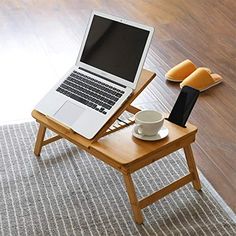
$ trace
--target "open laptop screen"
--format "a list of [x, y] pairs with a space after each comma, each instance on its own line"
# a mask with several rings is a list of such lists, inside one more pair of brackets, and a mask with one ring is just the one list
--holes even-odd
[[146, 44], [146, 42], [150, 32], [146, 30], [138, 28], [134, 26], [128, 25], [121, 22], [111, 20], [100, 16], [94, 15], [88, 34], [81, 57], [80, 61], [84, 63], [109, 73], [124, 79], [128, 81], [133, 82]]

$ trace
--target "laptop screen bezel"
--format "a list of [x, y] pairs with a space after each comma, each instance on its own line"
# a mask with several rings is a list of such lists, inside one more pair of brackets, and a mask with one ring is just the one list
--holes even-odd
[[[115, 82], [123, 85], [130, 88], [135, 89], [140, 75], [142, 70], [145, 59], [149, 48], [154, 30], [154, 28], [149, 26], [143, 25], [138, 23], [123, 19], [118, 17], [95, 11], [93, 11], [87, 25], [85, 33], [76, 62], [76, 66], [81, 67], [86, 70], [96, 74], [102, 77], [106, 77]], [[148, 31], [150, 31], [149, 32], [143, 52], [136, 72], [135, 77], [133, 82], [128, 81], [125, 79], [99, 69], [85, 63], [81, 61], [81, 58], [86, 41], [89, 31], [93, 18], [95, 15], [109, 19], [142, 29]]]

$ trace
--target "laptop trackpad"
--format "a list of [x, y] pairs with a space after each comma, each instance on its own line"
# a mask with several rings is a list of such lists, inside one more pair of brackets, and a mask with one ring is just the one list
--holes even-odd
[[82, 115], [85, 110], [85, 109], [82, 108], [69, 101], [66, 101], [58, 111], [54, 114], [54, 118], [58, 119], [58, 121], [60, 121], [66, 124], [71, 125]]

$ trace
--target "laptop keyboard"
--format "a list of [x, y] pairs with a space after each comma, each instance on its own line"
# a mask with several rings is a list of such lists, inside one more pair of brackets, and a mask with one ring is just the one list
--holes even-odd
[[119, 99], [124, 93], [124, 91], [118, 89], [88, 76], [83, 74], [76, 71], [73, 71], [71, 75], [55, 90], [83, 104], [101, 113], [106, 114], [108, 110], [110, 110]]

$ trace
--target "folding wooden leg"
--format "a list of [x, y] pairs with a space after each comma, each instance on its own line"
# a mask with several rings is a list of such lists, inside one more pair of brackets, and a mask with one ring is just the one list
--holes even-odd
[[34, 153], [36, 156], [40, 156], [41, 151], [43, 144], [45, 134], [46, 130], [46, 127], [44, 126], [40, 123], [40, 124], [38, 132], [37, 137], [35, 144]]
[[143, 222], [143, 217], [136, 194], [134, 184], [132, 178], [130, 174], [123, 174], [125, 183], [126, 184], [126, 188], [130, 201], [134, 216], [135, 222], [139, 224], [142, 224]]
[[193, 181], [192, 182], [195, 189], [199, 191], [200, 189], [201, 191], [201, 185], [197, 170], [195, 162], [193, 155], [193, 153], [190, 145], [188, 145], [184, 147], [185, 156], [187, 161], [188, 167], [191, 174], [192, 172], [193, 177]]

